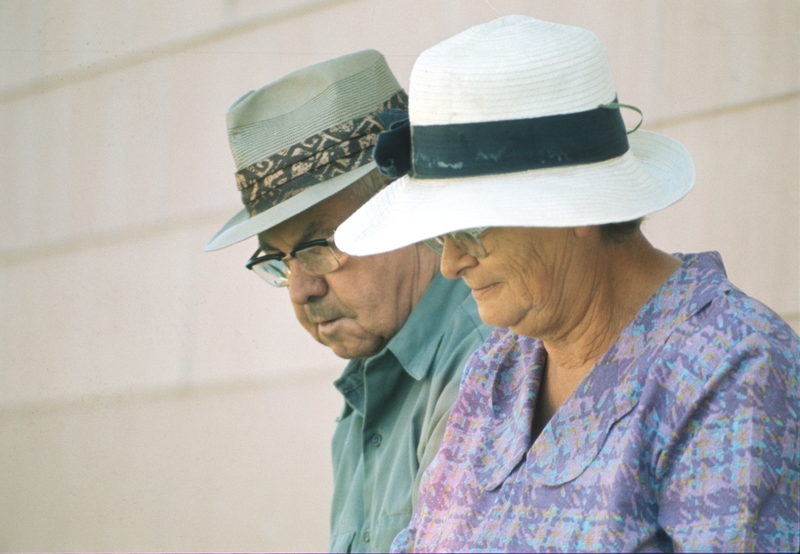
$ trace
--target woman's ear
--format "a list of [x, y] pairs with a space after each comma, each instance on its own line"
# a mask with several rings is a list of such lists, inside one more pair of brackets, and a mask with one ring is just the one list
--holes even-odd
[[578, 227], [574, 227], [573, 230], [574, 233], [577, 238], [585, 238], [589, 236], [594, 232], [600, 231], [598, 226], [580, 226]]

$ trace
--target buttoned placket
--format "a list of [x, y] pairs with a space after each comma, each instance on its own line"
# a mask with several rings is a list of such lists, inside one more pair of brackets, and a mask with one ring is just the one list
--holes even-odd
[[[397, 524], [411, 509], [411, 498], [404, 498], [413, 486], [415, 467], [409, 457], [409, 433], [420, 432], [410, 424], [407, 409], [418, 410], [416, 386], [428, 375], [445, 329], [429, 325], [433, 311], [440, 315], [454, 312], [463, 301], [469, 297], [469, 291], [461, 282], [449, 281], [437, 275], [423, 299], [429, 298], [429, 303], [421, 302], [426, 309], [422, 311], [415, 310], [400, 333], [392, 339], [386, 349], [370, 359], [354, 361], [335, 383], [347, 402], [340, 418], [340, 425], [346, 425], [347, 417], [354, 412], [355, 422], [351, 427], [353, 452], [358, 447], [360, 460], [358, 464], [361, 477], [352, 483], [361, 494], [360, 524], [350, 527], [350, 548], [354, 551], [373, 551], [379, 548], [388, 548], [388, 544], [400, 528]], [[404, 483], [406, 472], [402, 471], [389, 480], [386, 472], [398, 464], [404, 467], [409, 462], [408, 484]], [[337, 521], [333, 533], [339, 532], [345, 527], [339, 527]], [[479, 321], [477, 312], [470, 321]], [[457, 294], [450, 294], [454, 288], [459, 289]]]
[[[384, 420], [382, 415], [392, 407], [392, 401], [398, 388], [398, 383], [405, 378], [410, 379], [405, 370], [390, 350], [386, 350], [380, 355], [365, 362], [363, 370], [364, 388], [364, 412], [362, 436], [362, 451], [364, 463], [364, 498], [373, 498], [377, 484], [382, 477], [378, 472], [385, 449], [384, 431], [377, 422]], [[370, 526], [380, 514], [371, 513], [371, 505], [366, 508], [364, 527], [361, 531], [361, 541], [368, 545], [372, 530]]]

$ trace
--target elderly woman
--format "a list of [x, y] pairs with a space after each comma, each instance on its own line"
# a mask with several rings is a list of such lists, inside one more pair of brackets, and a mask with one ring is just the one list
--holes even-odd
[[440, 451], [422, 479], [418, 507], [408, 527], [395, 538], [394, 549], [430, 551], [502, 550], [703, 551], [798, 551], [800, 544], [799, 339], [776, 314], [729, 283], [718, 254], [669, 255], [653, 247], [638, 228], [642, 217], [678, 201], [694, 184], [694, 168], [686, 149], [670, 138], [640, 130], [626, 136], [604, 51], [596, 36], [584, 30], [514, 15], [470, 29], [424, 52], [413, 67], [410, 90], [410, 128], [397, 121], [381, 138], [375, 156], [389, 175], [410, 171], [354, 214], [335, 234], [339, 249], [358, 255], [377, 253], [425, 239], [442, 253], [441, 269], [448, 278], [464, 278], [477, 302], [482, 320], [498, 328], [469, 361]]

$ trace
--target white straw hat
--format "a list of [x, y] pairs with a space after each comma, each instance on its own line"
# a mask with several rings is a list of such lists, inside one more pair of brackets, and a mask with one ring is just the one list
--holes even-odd
[[523, 16], [508, 16], [469, 29], [421, 53], [411, 73], [409, 108], [410, 129], [394, 126], [392, 131], [381, 134], [375, 156], [383, 171], [401, 173], [410, 166], [410, 172], [367, 202], [336, 230], [336, 246], [349, 254], [364, 255], [384, 252], [456, 230], [490, 226], [564, 227], [630, 221], [666, 207], [683, 197], [694, 185], [695, 173], [690, 155], [680, 143], [663, 135], [639, 130], [626, 136], [613, 85], [607, 55], [595, 33], [579, 28], [546, 22]]
[[245, 207], [224, 225], [205, 247], [206, 252], [221, 249], [262, 232], [294, 216], [352, 184], [375, 168], [372, 153], [377, 136], [385, 128], [378, 114], [388, 109], [406, 108], [407, 98], [382, 55], [374, 50], [366, 50], [316, 64], [294, 72], [255, 91], [250, 91], [234, 103], [226, 114], [229, 142], [237, 169], [236, 182]]

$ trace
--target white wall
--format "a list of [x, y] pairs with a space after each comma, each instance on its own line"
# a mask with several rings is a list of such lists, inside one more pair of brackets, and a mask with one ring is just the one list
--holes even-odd
[[345, 363], [311, 340], [294, 321], [285, 291], [270, 289], [242, 268], [255, 246], [254, 240], [210, 255], [201, 252], [206, 241], [239, 207], [223, 114], [237, 97], [302, 66], [364, 48], [381, 49], [404, 85], [419, 51], [470, 26], [506, 13], [521, 13], [594, 29], [608, 48], [620, 101], [638, 105], [645, 112], [645, 126], [681, 140], [693, 154], [698, 174], [696, 189], [682, 202], [646, 220], [645, 232], [656, 245], [670, 251], [720, 250], [735, 284], [772, 307], [797, 328], [800, 323], [800, 16], [798, 0], [726, 1], [631, 0], [627, 1], [397, 0], [172, 0], [0, 0], [0, 550], [324, 550], [327, 546], [327, 513], [331, 492], [329, 441], [341, 403], [331, 384]]

